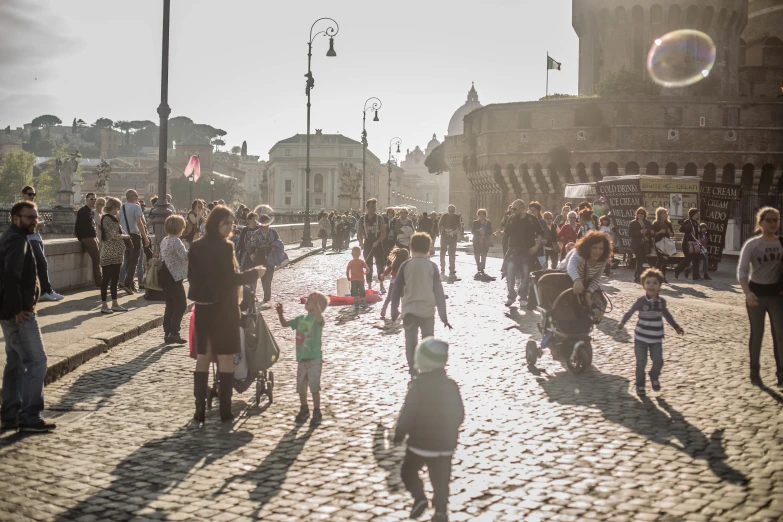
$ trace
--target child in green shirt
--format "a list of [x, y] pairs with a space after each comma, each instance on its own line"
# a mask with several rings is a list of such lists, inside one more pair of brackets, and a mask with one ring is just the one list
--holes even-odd
[[301, 407], [295, 419], [297, 423], [304, 423], [310, 415], [307, 399], [307, 388], [309, 387], [313, 397], [314, 412], [310, 424], [311, 428], [319, 425], [322, 419], [320, 408], [320, 386], [322, 362], [321, 344], [324, 321], [322, 314], [328, 305], [328, 298], [322, 293], [314, 292], [309, 295], [305, 305], [306, 315], [302, 315], [288, 321], [284, 318], [283, 304], [277, 303], [275, 307], [282, 327], [289, 327], [296, 331], [296, 358], [298, 363], [297, 378], [297, 390], [299, 394]]

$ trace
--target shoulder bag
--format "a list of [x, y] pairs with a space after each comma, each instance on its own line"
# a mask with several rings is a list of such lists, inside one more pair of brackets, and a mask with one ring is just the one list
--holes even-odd
[[149, 289], [163, 291], [163, 285], [161, 279], [161, 272], [164, 265], [163, 261], [153, 256], [148, 262], [146, 271], [144, 275], [144, 286]]
[[[123, 216], [126, 224], [126, 228], [125, 232], [130, 235], [130, 229], [127, 217], [127, 213], [124, 209], [125, 203], [122, 206]], [[123, 238], [125, 245], [126, 249], [132, 250], [134, 246], [131, 238]]]

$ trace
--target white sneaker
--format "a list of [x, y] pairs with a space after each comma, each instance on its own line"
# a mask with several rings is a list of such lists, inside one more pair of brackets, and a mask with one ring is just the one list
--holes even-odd
[[104, 314], [111, 314], [115, 312], [110, 308], [101, 308], [101, 313]]
[[54, 292], [50, 292], [52, 293], [41, 293], [39, 300], [41, 302], [51, 302], [58, 301], [58, 299], [54, 296]]
[[386, 289], [383, 284], [384, 283], [380, 283], [380, 287], [379, 290], [380, 294], [384, 294], [386, 293]]
[[59, 301], [65, 298], [64, 297], [64, 296], [54, 291], [51, 291], [50, 294], [54, 299], [55, 301]]

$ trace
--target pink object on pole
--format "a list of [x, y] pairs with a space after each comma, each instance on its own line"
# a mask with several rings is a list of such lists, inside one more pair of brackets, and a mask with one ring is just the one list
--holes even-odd
[[192, 155], [184, 171], [184, 176], [187, 177], [193, 176], [195, 182], [197, 182], [201, 175], [200, 168], [200, 158], [196, 155]]

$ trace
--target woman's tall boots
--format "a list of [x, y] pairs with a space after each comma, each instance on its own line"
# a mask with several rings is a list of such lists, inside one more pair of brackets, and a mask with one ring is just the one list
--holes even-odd
[[219, 379], [219, 389], [218, 393], [219, 399], [219, 405], [220, 417], [222, 422], [231, 422], [233, 419], [233, 415], [231, 411], [231, 403], [233, 391], [233, 372], [221, 372]]
[[209, 376], [208, 372], [194, 372], [194, 385], [195, 409], [194, 420], [200, 424], [204, 424], [205, 420], [207, 396], [208, 390], [208, 382]]

